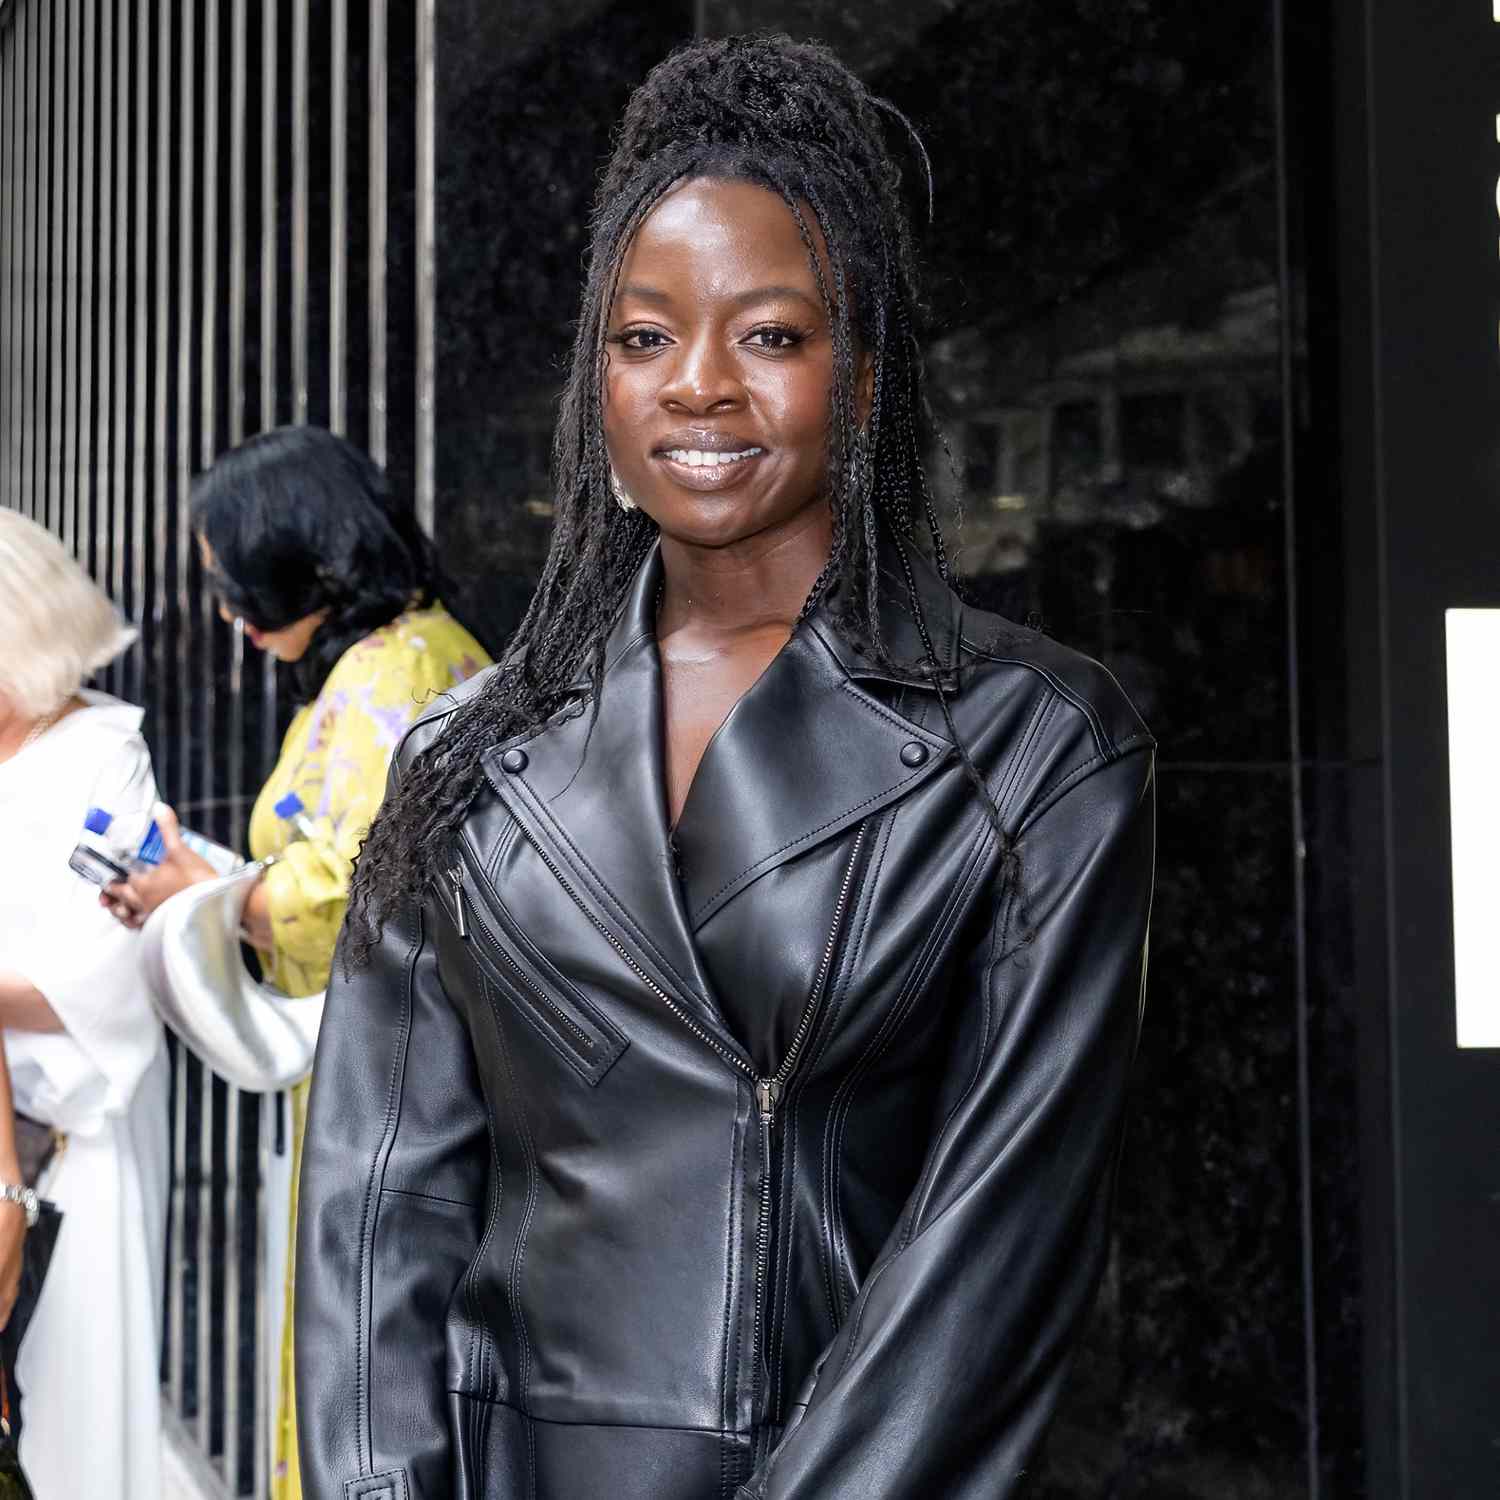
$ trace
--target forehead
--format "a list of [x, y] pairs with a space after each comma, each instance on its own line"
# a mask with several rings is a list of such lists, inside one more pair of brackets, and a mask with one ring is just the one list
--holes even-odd
[[[646, 216], [627, 247], [621, 269], [621, 295], [627, 295], [631, 286], [644, 284], [665, 292], [730, 298], [756, 286], [778, 284], [802, 288], [813, 301], [821, 301], [817, 283], [796, 218], [780, 195], [753, 182], [694, 177], [670, 190]], [[801, 210], [827, 275], [826, 248], [814, 214], [804, 205]]]

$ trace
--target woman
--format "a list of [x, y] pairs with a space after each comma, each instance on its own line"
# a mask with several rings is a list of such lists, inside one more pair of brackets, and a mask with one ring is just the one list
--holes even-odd
[[[195, 483], [191, 521], [224, 618], [243, 622], [247, 640], [289, 666], [303, 703], [287, 730], [278, 763], [258, 796], [248, 828], [254, 858], [276, 857], [247, 898], [242, 921], [273, 982], [292, 997], [313, 994], [327, 985], [335, 937], [343, 919], [353, 861], [383, 795], [390, 754], [423, 705], [487, 665], [488, 655], [437, 599], [433, 551], [408, 510], [394, 501], [382, 471], [356, 447], [324, 430], [306, 427], [268, 431], [219, 458]], [[168, 854], [160, 866], [105, 891], [121, 919], [136, 926], [171, 894], [217, 873], [182, 843], [170, 808], [160, 814]], [[280, 1500], [296, 1500], [298, 1486], [288, 1320], [274, 1491]], [[293, 1089], [293, 1223], [307, 1087]], [[302, 812], [284, 816], [287, 795], [294, 793]]]
[[135, 635], [51, 533], [15, 512], [0, 510], [0, 824], [6, 851], [0, 866], [0, 1011], [16, 1109], [67, 1134], [42, 1190], [63, 1211], [63, 1224], [33, 1320], [21, 1347], [16, 1374], [26, 1401], [20, 1457], [37, 1495], [157, 1500], [161, 1493], [158, 1369], [161, 1276], [167, 1183], [167, 1063], [162, 1034], [138, 966], [137, 941], [99, 909], [95, 890], [68, 866], [88, 807], [155, 796], [139, 710], [80, 684], [125, 649]]
[[1064, 648], [965, 607], [951, 589], [922, 466], [928, 434], [914, 339], [915, 268], [880, 108], [825, 49], [758, 37], [695, 44], [660, 65], [633, 98], [598, 194], [588, 278], [556, 444], [556, 535], [533, 603], [504, 663], [427, 717], [397, 756], [393, 795], [366, 844], [320, 1044], [303, 1181], [298, 1329], [304, 1475], [311, 1498], [533, 1495], [538, 1500], [878, 1500], [1010, 1496], [1036, 1447], [1102, 1266], [1125, 1083], [1138, 1029], [1153, 856], [1152, 741], [1108, 673]]

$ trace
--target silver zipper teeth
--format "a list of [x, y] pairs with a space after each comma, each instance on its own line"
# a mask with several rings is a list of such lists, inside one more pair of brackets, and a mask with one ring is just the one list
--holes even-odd
[[[762, 1378], [762, 1344], [770, 1236], [771, 1186], [771, 1150], [772, 1114], [762, 1110], [763, 1163], [756, 1250], [756, 1293], [752, 1334], [752, 1373], [753, 1389], [758, 1393]], [[768, 1363], [764, 1374], [769, 1379]]]
[[462, 866], [453, 866], [448, 873], [453, 886], [456, 912], [456, 923], [459, 937], [466, 941], [469, 936], [462, 888], [463, 872]]
[[640, 967], [612, 932], [589, 910], [562, 871], [536, 840], [527, 835], [529, 844], [586, 917], [637, 976], [695, 1036], [752, 1081], [761, 1117], [763, 1144], [763, 1165], [756, 1253], [756, 1298], [752, 1339], [752, 1366], [754, 1382], [759, 1385], [767, 1258], [769, 1250], [771, 1193], [771, 1133], [776, 1102], [809, 1032], [837, 942], [852, 885], [855, 866], [867, 832], [862, 823], [846, 867], [828, 938], [817, 976], [785, 1059], [773, 1079], [760, 1079], [753, 1067], [712, 1036]]
[[855, 868], [866, 834], [865, 824], [861, 824], [845, 870], [825, 950], [808, 1000], [785, 1058], [773, 1081], [776, 1087], [772, 1097], [773, 1103], [785, 1085], [798, 1057], [819, 1006], [851, 891]]
[[818, 1009], [847, 906], [856, 865], [865, 837], [866, 826], [862, 822], [846, 866], [823, 957], [797, 1028], [782, 1064], [773, 1078], [756, 1082], [761, 1114], [764, 1164], [757, 1238], [756, 1271], [756, 1299], [752, 1339], [754, 1380], [759, 1383], [770, 1233], [771, 1190], [771, 1136], [775, 1118], [775, 1106], [795, 1064]]
[[[527, 991], [537, 997], [548, 1011], [573, 1034], [584, 1048], [591, 1050], [595, 1047], [594, 1039], [537, 984], [530, 977], [497, 939], [491, 929], [484, 910], [476, 903], [476, 913], [481, 933]], [[458, 905], [460, 937], [468, 938], [467, 925], [464, 920], [462, 890], [458, 878], [459, 872], [454, 870], [455, 898]]]

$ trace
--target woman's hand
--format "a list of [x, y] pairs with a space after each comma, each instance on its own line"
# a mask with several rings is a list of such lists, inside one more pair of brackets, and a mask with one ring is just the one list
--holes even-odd
[[156, 812], [156, 820], [166, 851], [160, 863], [154, 867], [132, 873], [127, 880], [112, 883], [101, 892], [100, 901], [123, 925], [138, 930], [156, 909], [169, 898], [191, 885], [218, 878], [218, 873], [210, 863], [189, 849], [182, 841], [178, 819], [170, 807], [160, 804]]
[[26, 1211], [17, 1204], [6, 1201], [0, 1203], [0, 1331], [7, 1325], [18, 1294], [22, 1270], [26, 1225]]

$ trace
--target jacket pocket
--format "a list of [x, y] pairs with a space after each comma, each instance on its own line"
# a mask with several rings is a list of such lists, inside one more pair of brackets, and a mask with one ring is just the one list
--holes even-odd
[[479, 876], [467, 847], [460, 839], [445, 878], [434, 883], [461, 939], [469, 946], [481, 971], [541, 1038], [591, 1086], [597, 1085], [629, 1046], [628, 1039], [550, 962], [513, 921], [502, 899]]

